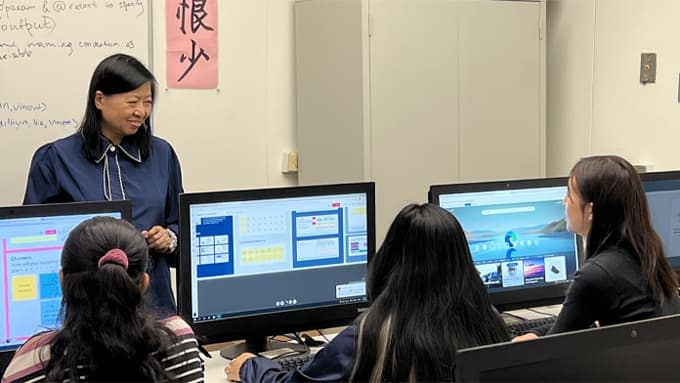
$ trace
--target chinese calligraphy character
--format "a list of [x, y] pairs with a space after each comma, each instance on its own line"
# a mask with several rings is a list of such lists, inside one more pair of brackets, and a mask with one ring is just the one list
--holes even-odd
[[186, 13], [190, 8], [191, 18], [191, 32], [196, 33], [201, 28], [210, 31], [215, 29], [205, 24], [204, 19], [208, 16], [208, 12], [204, 9], [208, 0], [191, 0], [191, 6], [189, 5], [187, 0], [181, 0], [177, 9], [176, 17], [180, 22], [180, 29], [184, 35], [186, 32]]
[[179, 77], [177, 81], [180, 82], [185, 78], [201, 58], [203, 58], [207, 61], [211, 59], [205, 52], [203, 48], [200, 48], [200, 52], [196, 53], [196, 45], [197, 45], [196, 41], [192, 39], [192, 49], [191, 58], [182, 53], [180, 58], [180, 62], [183, 63], [187, 60], [191, 63], [180, 77]]

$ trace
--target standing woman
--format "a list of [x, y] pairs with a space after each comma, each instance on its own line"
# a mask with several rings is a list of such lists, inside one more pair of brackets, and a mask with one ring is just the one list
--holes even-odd
[[296, 371], [286, 373], [276, 362], [250, 354], [243, 354], [232, 361], [224, 370], [230, 380], [251, 383], [302, 381], [341, 381], [378, 383], [383, 382], [454, 381], [454, 357], [457, 349], [489, 344], [509, 340], [504, 322], [492, 307], [486, 290], [473, 263], [463, 229], [451, 213], [434, 204], [410, 205], [402, 209], [393, 222], [379, 251], [369, 262], [366, 285], [371, 304], [370, 308], [352, 324], [340, 333], [310, 361]]
[[179, 161], [173, 149], [168, 142], [153, 136], [149, 118], [156, 92], [156, 81], [152, 73], [136, 59], [124, 54], [115, 54], [103, 60], [96, 68], [91, 79], [84, 119], [76, 133], [41, 147], [34, 154], [29, 172], [24, 204], [37, 204], [58, 202], [117, 200], [131, 200], [133, 205], [133, 223], [143, 234], [148, 244], [151, 256], [150, 273], [149, 305], [160, 317], [176, 313], [176, 306], [171, 287], [169, 266], [176, 264], [178, 221], [178, 195], [183, 191]]
[[[548, 333], [558, 333], [588, 328], [594, 324], [607, 325], [639, 320], [664, 315], [680, 313], [680, 301], [677, 281], [666, 257], [661, 239], [652, 227], [647, 201], [640, 178], [633, 166], [623, 158], [611, 155], [586, 157], [579, 160], [570, 172], [567, 194], [564, 199], [568, 230], [584, 237], [586, 245], [586, 261], [576, 274], [567, 294], [558, 318]], [[514, 339], [521, 340], [536, 338], [536, 334], [527, 334]]]
[[149, 283], [149, 276], [145, 271], [149, 262], [148, 247], [136, 228], [125, 221], [108, 217], [94, 217], [81, 223], [70, 232], [61, 253], [60, 283], [63, 294], [61, 313], [62, 325], [59, 330], [43, 332], [32, 337], [17, 351], [4, 374], [2, 382], [139, 382], [204, 382], [204, 365], [199, 353], [198, 344], [189, 325], [176, 315], [161, 321], [154, 319], [146, 310], [142, 296]]

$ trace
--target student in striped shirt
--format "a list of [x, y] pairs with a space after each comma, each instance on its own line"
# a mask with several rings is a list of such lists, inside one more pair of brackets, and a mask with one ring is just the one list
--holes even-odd
[[204, 382], [204, 369], [197, 342], [189, 325], [176, 315], [161, 321], [154, 319], [144, 306], [143, 295], [149, 285], [149, 276], [146, 272], [149, 261], [148, 246], [139, 232], [129, 223], [109, 217], [96, 217], [83, 222], [71, 231], [62, 249], [60, 278], [63, 295], [62, 307], [63, 325], [61, 329], [37, 334], [27, 341], [16, 353], [5, 372], [1, 382], [125, 381], [144, 382], [154, 381]]

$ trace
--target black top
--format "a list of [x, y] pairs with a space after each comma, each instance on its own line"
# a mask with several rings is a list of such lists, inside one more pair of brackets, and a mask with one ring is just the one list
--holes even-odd
[[671, 299], [666, 299], [662, 305], [656, 302], [645, 286], [639, 261], [626, 249], [621, 247], [611, 247], [587, 259], [581, 269], [576, 273], [573, 281], [568, 291], [561, 311], [553, 326], [549, 329], [548, 334], [558, 333], [589, 328], [596, 320], [601, 325], [608, 325], [639, 320], [664, 315], [680, 313], [680, 298], [676, 295]]

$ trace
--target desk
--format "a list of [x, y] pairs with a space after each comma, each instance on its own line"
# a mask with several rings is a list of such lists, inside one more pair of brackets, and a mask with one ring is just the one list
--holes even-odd
[[224, 373], [224, 369], [227, 365], [229, 361], [223, 358], [219, 354], [219, 350], [215, 351], [211, 351], [210, 354], [213, 357], [210, 359], [204, 357], [205, 363], [205, 382], [209, 383], [218, 382], [227, 382], [226, 374]]

